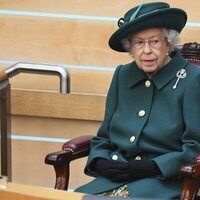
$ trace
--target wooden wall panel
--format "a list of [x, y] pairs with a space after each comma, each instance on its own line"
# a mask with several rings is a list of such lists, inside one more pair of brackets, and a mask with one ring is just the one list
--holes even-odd
[[16, 115], [12, 115], [12, 132], [14, 135], [23, 136], [43, 137], [48, 138], [59, 138], [68, 140], [82, 135], [96, 135], [96, 133], [101, 123], [101, 121], [94, 121], [70, 119], [49, 118], [47, 117], [36, 117], [26, 116]]
[[103, 119], [104, 113], [105, 99], [105, 95], [101, 95], [77, 94], [61, 94], [53, 92], [49, 92], [17, 90], [11, 90], [11, 113], [14, 115], [32, 116], [41, 117], [45, 117], [67, 119], [85, 120], [100, 121]]
[[183, 44], [187, 42], [196, 42], [200, 43], [200, 26], [199, 28], [193, 27], [188, 27], [182, 31], [181, 36], [181, 44]]
[[[84, 70], [69, 69], [70, 77], [71, 92], [74, 93], [74, 92], [100, 94], [107, 94], [108, 88], [113, 75], [113, 72], [104, 71]], [[35, 90], [44, 90], [55, 91], [59, 91], [60, 79], [56, 76], [41, 75], [35, 74], [20, 74], [10, 79], [10, 81], [12, 88], [19, 88]]]
[[[93, 66], [114, 67], [121, 63], [126, 63], [132, 60], [127, 53], [120, 53], [112, 51], [108, 46], [107, 42], [110, 36], [115, 29], [115, 25], [111, 22], [103, 22], [75, 20], [61, 20], [49, 18], [30, 17], [1, 15], [0, 18], [0, 44], [2, 48], [0, 50], [0, 60], [19, 60], [32, 62], [65, 64]], [[182, 43], [190, 41], [195, 41], [200, 42], [200, 28], [187, 28], [181, 38]], [[192, 34], [193, 38], [187, 38]], [[88, 36], [88, 30], [90, 33]]]
[[[13, 182], [21, 183], [25, 184], [49, 187], [53, 188], [55, 181], [55, 173], [53, 167], [49, 165], [44, 164], [44, 159], [46, 155], [51, 152], [58, 151], [61, 147], [62, 143], [54, 143], [29, 141], [17, 140], [12, 140], [12, 164], [14, 167], [12, 168]], [[74, 189], [82, 184], [87, 182], [93, 178], [84, 175], [83, 170], [87, 159], [81, 159], [71, 164], [71, 175], [69, 188]]]
[[[125, 63], [130, 59], [128, 54], [120, 54], [109, 49], [107, 42], [111, 34], [115, 30], [115, 25], [111, 22], [102, 22], [90, 21], [58, 19], [34, 17], [0, 15], [0, 43], [1, 47], [0, 54], [0, 60], [19, 60], [32, 62], [65, 64], [93, 66], [114, 66], [114, 67], [120, 63]], [[88, 30], [90, 33], [88, 36]]]
[[[110, 1], [104, 0], [84, 0], [84, 2], [81, 0], [58, 0], [60, 1], [54, 0], [11, 0], [13, 1], [7, 0], [0, 0], [0, 9], [29, 11], [42, 12], [63, 13], [72, 14], [87, 15], [102, 16], [121, 17], [127, 10], [142, 2], [139, 0], [132, 1], [128, 0], [114, 0]], [[199, 22], [200, 17], [199, 8], [199, 0], [194, 0], [190, 1], [178, 0], [160, 0], [169, 3], [173, 7], [179, 7], [187, 11], [189, 16], [189, 20], [193, 22]], [[144, 2], [153, 2], [158, 0], [147, 0]]]
[[[70, 75], [70, 89], [72, 93], [78, 93], [103, 94], [107, 94], [108, 89], [114, 72], [113, 72], [115, 68], [113, 68], [113, 71], [107, 71], [89, 70], [75, 69], [69, 68], [68, 71]], [[32, 74], [31, 74], [22, 73], [9, 79], [10, 84], [11, 82], [11, 87], [17, 89], [42, 90], [47, 91], [59, 91], [60, 82], [59, 77], [46, 75]], [[12, 65], [10, 64], [0, 64], [0, 71], [2, 71]]]

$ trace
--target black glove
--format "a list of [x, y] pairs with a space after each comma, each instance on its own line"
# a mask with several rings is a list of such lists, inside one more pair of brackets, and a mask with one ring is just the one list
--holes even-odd
[[94, 166], [94, 170], [100, 175], [108, 178], [112, 181], [117, 181], [128, 180], [129, 175], [128, 172], [128, 163], [126, 162], [122, 162], [110, 160], [102, 159], [103, 158], [98, 158], [95, 163]]
[[[114, 175], [114, 172], [110, 178], [113, 182], [115, 182], [128, 181], [126, 182], [133, 181], [139, 179], [155, 176], [161, 174], [161, 172], [157, 165], [156, 165], [154, 161], [148, 160], [135, 160], [131, 161], [127, 162], [129, 163], [124, 163], [124, 167], [123, 168], [121, 167]], [[116, 162], [116, 161], [113, 163], [122, 163], [120, 162]]]
[[130, 180], [134, 180], [144, 178], [150, 177], [162, 174], [159, 168], [154, 161], [150, 160], [133, 160], [128, 162], [129, 169], [129, 173], [130, 177], [129, 178]]
[[145, 178], [158, 175], [162, 173], [161, 172], [157, 165], [156, 165], [154, 161], [148, 160], [135, 160], [127, 162], [122, 162], [110, 160], [107, 160], [100, 158], [96, 160], [95, 165], [95, 169], [98, 174], [108, 178], [112, 181], [115, 182], [128, 181], [132, 181], [138, 179]]

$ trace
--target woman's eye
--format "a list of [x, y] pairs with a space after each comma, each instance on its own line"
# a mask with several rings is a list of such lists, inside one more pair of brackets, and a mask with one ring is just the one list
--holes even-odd
[[144, 41], [136, 41], [135, 40], [134, 45], [139, 46], [143, 45], [144, 43]]
[[153, 40], [151, 41], [150, 42], [150, 43], [155, 44], [159, 43], [161, 41], [157, 40]]

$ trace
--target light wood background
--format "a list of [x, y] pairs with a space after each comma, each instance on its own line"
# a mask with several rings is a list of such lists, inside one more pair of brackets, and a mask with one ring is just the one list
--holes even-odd
[[87, 199], [87, 196], [84, 195], [80, 193], [70, 192], [63, 191], [59, 190], [54, 190], [47, 188], [34, 186], [30, 186], [22, 184], [17, 184], [12, 182], [8, 182], [7, 187], [6, 189], [0, 189], [0, 199], [5, 200], [56, 200], [62, 200], [71, 199], [76, 200]]
[[[0, 69], [5, 69], [13, 63], [20, 61], [38, 63], [61, 64], [68, 68], [71, 78], [71, 94], [59, 94], [59, 78], [52, 76], [25, 74], [20, 74], [10, 79], [12, 90], [12, 134], [19, 136], [27, 136], [51, 138], [64, 138], [68, 139], [85, 134], [90, 134], [95, 135], [97, 130], [100, 125], [103, 118], [104, 112], [105, 99], [114, 70], [117, 65], [130, 62], [131, 58], [128, 54], [115, 52], [109, 49], [107, 42], [110, 36], [117, 28], [115, 19], [122, 17], [125, 12], [130, 8], [141, 2], [140, 0], [114, 0], [110, 1], [106, 0], [38, 0], [0, 0]], [[17, 182], [42, 186], [53, 187], [54, 183], [54, 173], [53, 168], [44, 164], [44, 159], [46, 154], [53, 151], [57, 151], [61, 149], [62, 143], [56, 142], [35, 141], [26, 139], [22, 140], [12, 139], [12, 165], [13, 181]], [[188, 22], [200, 24], [199, 0], [188, 1], [178, 0], [169, 0], [171, 7], [179, 7], [184, 9], [188, 14]], [[75, 161], [72, 165], [72, 172], [70, 184], [70, 188], [75, 188], [91, 179], [83, 175], [83, 167], [85, 163], [85, 158], [80, 161]], [[181, 35], [181, 44], [188, 42], [200, 42], [200, 26], [186, 26]], [[109, 20], [105, 20], [101, 17], [110, 17]], [[71, 19], [68, 15], [72, 15]], [[83, 19], [86, 15], [87, 19]], [[45, 14], [48, 16], [41, 16]], [[92, 17], [90, 20], [88, 16]]]

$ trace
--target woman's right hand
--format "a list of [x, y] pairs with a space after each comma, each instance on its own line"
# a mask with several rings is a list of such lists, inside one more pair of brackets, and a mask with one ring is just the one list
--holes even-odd
[[97, 173], [98, 174], [105, 177], [110, 179], [110, 180], [114, 182], [127, 181], [129, 177], [128, 168], [128, 163], [124, 162], [115, 161], [111, 160], [107, 160], [102, 158], [98, 158], [95, 162], [94, 165], [94, 169]]

